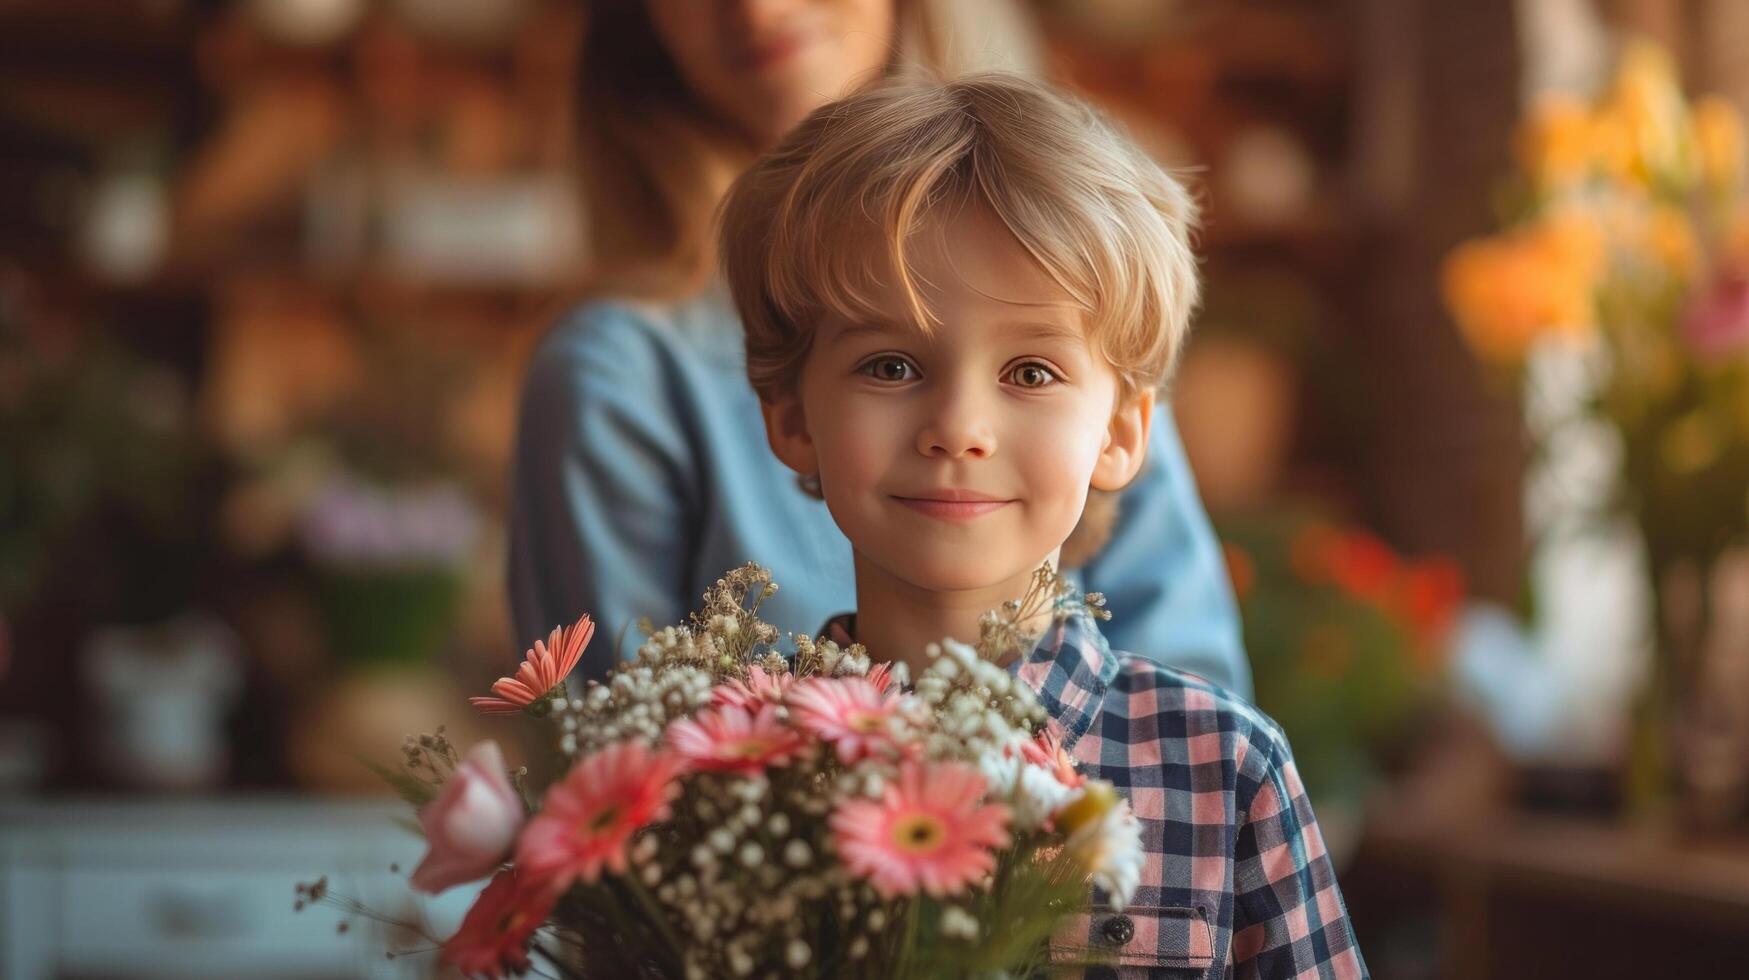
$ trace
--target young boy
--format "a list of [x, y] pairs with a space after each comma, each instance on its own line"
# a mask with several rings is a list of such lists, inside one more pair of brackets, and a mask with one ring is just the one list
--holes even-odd
[[[853, 545], [858, 611], [829, 623], [828, 632], [865, 644], [872, 658], [921, 663], [924, 646], [944, 636], [976, 641], [979, 614], [1023, 593], [1041, 562], [1056, 562], [1092, 491], [1118, 491], [1141, 469], [1156, 393], [1168, 376], [1197, 298], [1197, 278], [1188, 236], [1195, 210], [1184, 189], [1081, 105], [1036, 84], [1005, 76], [977, 76], [947, 84], [911, 83], [871, 90], [821, 108], [736, 183], [723, 207], [722, 250], [729, 285], [746, 330], [747, 373], [761, 400], [772, 450], [818, 494]], [[1009, 668], [1037, 689], [1067, 749], [1089, 775], [1110, 780], [1129, 797], [1149, 853], [1139, 889], [1122, 913], [1098, 906], [1056, 956], [1115, 952], [1120, 975], [1363, 977], [1366, 972], [1318, 829], [1280, 728], [1240, 698], [1191, 675], [1110, 649], [1085, 613], [1039, 625], [1044, 636]]]

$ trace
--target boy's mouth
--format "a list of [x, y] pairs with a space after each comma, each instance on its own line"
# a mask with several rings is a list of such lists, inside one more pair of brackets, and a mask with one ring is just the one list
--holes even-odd
[[968, 520], [997, 510], [1015, 501], [970, 491], [941, 489], [928, 491], [918, 496], [893, 496], [896, 501], [927, 516], [950, 520]]

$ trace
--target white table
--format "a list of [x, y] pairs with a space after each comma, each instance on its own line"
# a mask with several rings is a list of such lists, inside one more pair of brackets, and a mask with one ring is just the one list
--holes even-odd
[[400, 823], [411, 818], [411, 808], [392, 800], [321, 800], [286, 796], [147, 800], [124, 798], [0, 801], [0, 978], [23, 980], [97, 976], [108, 978], [409, 978], [436, 973], [436, 953], [386, 959], [388, 948], [432, 945], [358, 917], [344, 934], [336, 930], [342, 914], [324, 905], [294, 913], [294, 885], [327, 874], [331, 887], [399, 919], [425, 919], [433, 936], [451, 935], [481, 885], [458, 887], [434, 899], [414, 893], [404, 880], [423, 852], [423, 841]]

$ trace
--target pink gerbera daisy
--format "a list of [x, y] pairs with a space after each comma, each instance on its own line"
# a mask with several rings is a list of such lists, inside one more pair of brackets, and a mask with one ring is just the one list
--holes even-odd
[[976, 768], [955, 762], [932, 763], [903, 763], [896, 781], [888, 785], [881, 800], [854, 799], [841, 803], [830, 818], [838, 854], [850, 872], [863, 877], [885, 898], [924, 892], [938, 898], [953, 894], [992, 871], [995, 865], [993, 850], [1007, 845], [1008, 808], [998, 803], [982, 803], [986, 782]]
[[515, 675], [499, 679], [491, 688], [498, 697], [470, 697], [470, 703], [483, 714], [515, 713], [544, 698], [560, 685], [576, 666], [595, 629], [589, 615], [585, 614], [570, 628], [555, 628], [544, 644], [537, 640]]
[[756, 772], [770, 765], [785, 765], [809, 745], [807, 737], [779, 720], [777, 705], [765, 704], [755, 713], [741, 707], [726, 707], [700, 712], [695, 718], [678, 720], [669, 725], [666, 735], [669, 746], [694, 769], [708, 771]]
[[546, 795], [542, 808], [527, 824], [517, 844], [516, 864], [534, 877], [562, 890], [575, 880], [595, 882], [604, 867], [622, 875], [627, 869], [627, 845], [635, 833], [648, 824], [668, 818], [670, 802], [678, 792], [677, 778], [685, 766], [673, 753], [652, 751], [640, 742], [621, 742], [582, 758]]
[[455, 934], [443, 944], [441, 958], [466, 976], [498, 978], [530, 971], [529, 938], [546, 920], [556, 904], [558, 892], [550, 888], [531, 886], [526, 875], [515, 869], [506, 869], [499, 872], [478, 896]]
[[795, 678], [788, 672], [768, 672], [756, 665], [749, 668], [746, 679], [736, 678], [717, 686], [711, 691], [712, 703], [718, 706], [729, 706], [755, 710], [764, 703], [780, 703]]
[[795, 723], [800, 727], [835, 745], [840, 760], [848, 765], [896, 744], [892, 731], [892, 723], [900, 708], [899, 697], [882, 694], [866, 677], [812, 678], [794, 685], [787, 698]]

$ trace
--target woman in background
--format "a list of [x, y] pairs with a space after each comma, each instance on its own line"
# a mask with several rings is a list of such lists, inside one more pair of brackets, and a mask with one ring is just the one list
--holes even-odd
[[[812, 629], [856, 604], [851, 550], [814, 488], [803, 487], [769, 452], [757, 398], [745, 378], [740, 324], [716, 275], [710, 234], [717, 203], [736, 175], [814, 108], [895, 71], [914, 66], [948, 77], [966, 70], [1031, 67], [1031, 37], [1011, 5], [991, 0], [602, 0], [593, 4], [582, 57], [582, 156], [597, 287], [539, 345], [526, 377], [513, 478], [509, 580], [514, 620], [523, 645], [587, 611], [603, 628], [583, 661], [582, 676], [600, 677], [642, 639], [632, 625], [645, 616], [658, 626], [680, 621], [718, 575], [751, 559], [769, 567], [782, 590], [761, 607], [761, 617], [783, 629]], [[1248, 697], [1251, 682], [1226, 572], [1163, 398], [1143, 472], [1118, 498], [1093, 502], [1062, 556], [1085, 590], [1104, 592], [1113, 615], [1105, 631], [1112, 644], [1209, 678]]]

